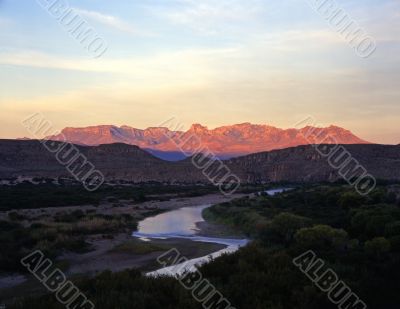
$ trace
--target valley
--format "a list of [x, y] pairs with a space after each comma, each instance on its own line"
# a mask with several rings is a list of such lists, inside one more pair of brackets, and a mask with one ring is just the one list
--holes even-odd
[[[173, 247], [197, 264], [199, 270], [235, 307], [249, 309], [259, 304], [264, 308], [281, 306], [281, 308], [335, 308], [324, 294], [293, 265], [292, 259], [311, 249], [327, 262], [370, 308], [395, 308], [398, 302], [399, 236], [397, 227], [400, 219], [400, 184], [380, 185], [369, 196], [361, 197], [351, 187], [341, 184], [299, 185], [291, 190], [255, 191], [259, 194], [244, 194], [227, 199], [220, 195], [212, 195], [159, 202], [147, 202], [166, 211], [154, 216], [143, 213], [141, 221], [137, 221], [137, 232], [127, 231], [121, 235], [110, 232], [113, 237], [92, 239], [94, 248], [85, 253], [63, 254], [62, 259], [69, 256], [71, 264], [62, 268], [94, 302], [99, 309], [122, 305], [125, 296], [129, 302], [135, 302], [140, 298], [155, 305], [170, 308], [198, 308], [202, 307], [179, 284], [167, 269], [159, 269], [156, 259]], [[56, 300], [42, 290], [33, 289], [35, 296], [26, 298], [25, 293], [35, 286], [33, 281], [29, 280], [10, 290], [2, 290], [9, 297], [13, 294], [19, 301], [9, 303], [11, 308], [23, 308], [29, 303], [30, 308], [57, 307]], [[229, 241], [235, 239], [239, 241], [245, 237], [251, 241], [239, 249], [229, 250], [230, 254], [221, 254]], [[123, 212], [118, 208], [107, 209], [115, 214]], [[206, 221], [202, 224], [196, 224], [202, 215]], [[127, 206], [123, 210], [135, 214], [133, 209]], [[141, 209], [146, 209], [146, 203], [136, 205]], [[107, 211], [101, 204], [98, 211]], [[202, 229], [205, 224], [214, 228]], [[128, 288], [136, 292], [126, 294]], [[225, 243], [222, 247], [214, 243]], [[193, 265], [190, 260], [186, 267]], [[209, 256], [214, 253], [214, 257], [210, 260]], [[90, 272], [85, 274], [84, 269]]]

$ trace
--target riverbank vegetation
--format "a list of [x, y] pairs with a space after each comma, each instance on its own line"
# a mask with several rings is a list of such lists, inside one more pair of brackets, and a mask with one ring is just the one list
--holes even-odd
[[[347, 186], [327, 186], [305, 187], [271, 197], [266, 195], [250, 198], [244, 198], [213, 206], [205, 211], [205, 215], [209, 220], [226, 224], [245, 233], [255, 241], [235, 254], [223, 256], [200, 268], [201, 272], [235, 308], [248, 309], [301, 309], [338, 308], [328, 300], [326, 293], [321, 292], [293, 263], [294, 258], [309, 250], [313, 250], [370, 308], [385, 309], [399, 308], [400, 296], [397, 291], [400, 284], [400, 209], [399, 187], [393, 185], [381, 186], [365, 198], [360, 196]], [[97, 308], [175, 308], [202, 308], [191, 295], [172, 278], [146, 278], [134, 270], [114, 274], [107, 272], [90, 279], [84, 279], [78, 283], [83, 292], [94, 302]], [[52, 295], [17, 302], [12, 308], [62, 308]]]
[[86, 240], [86, 236], [91, 235], [103, 235], [105, 236], [123, 232], [129, 233], [137, 228], [137, 220], [132, 216], [128, 214], [105, 215], [77, 210], [69, 213], [60, 213], [52, 218], [44, 217], [29, 223], [24, 222], [0, 221], [0, 241], [2, 245], [2, 249], [0, 253], [0, 273], [24, 272], [27, 270], [19, 263], [22, 257], [35, 250], [40, 250], [50, 258], [54, 259], [63, 253], [68, 252], [82, 253], [90, 251], [91, 246]]
[[193, 197], [218, 192], [218, 188], [210, 185], [206, 186], [186, 185], [188, 186], [161, 184], [157, 183], [151, 184], [135, 184], [131, 183], [115, 184], [104, 184], [97, 190], [93, 192], [89, 192], [83, 187], [81, 183], [76, 182], [60, 183], [56, 184], [49, 182], [32, 183], [28, 181], [13, 185], [0, 185], [0, 211], [16, 210], [21, 209], [32, 209], [48, 207], [62, 207], [86, 205], [92, 205], [97, 206], [102, 202], [106, 200], [117, 203], [120, 200], [125, 200], [137, 203], [153, 200], [166, 200], [179, 197]]
[[[261, 308], [334, 308], [324, 293], [320, 292], [292, 263], [293, 258], [311, 249], [332, 268], [346, 284], [350, 286], [370, 308], [398, 308], [400, 300], [397, 290], [400, 285], [400, 215], [399, 189], [397, 186], [382, 186], [364, 198], [350, 188], [343, 186], [322, 186], [318, 187], [299, 189], [272, 197], [266, 195], [253, 199], [246, 198], [214, 206], [205, 211], [205, 216], [211, 220], [228, 224], [244, 232], [256, 240], [253, 244], [241, 250], [238, 254], [224, 257], [203, 267], [204, 274], [214, 282], [218, 282], [221, 289], [231, 296], [236, 308], [253, 308], [262, 303]], [[246, 287], [245, 291], [253, 293], [253, 297], [246, 296], [243, 290], [234, 288], [240, 284]]]

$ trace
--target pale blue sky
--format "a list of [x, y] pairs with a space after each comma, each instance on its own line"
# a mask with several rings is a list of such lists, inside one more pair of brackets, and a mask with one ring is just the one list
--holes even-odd
[[109, 49], [100, 59], [93, 59], [78, 42], [71, 38], [52, 16], [34, 0], [0, 0], [0, 120], [3, 124], [0, 130], [0, 138], [28, 136], [20, 123], [28, 114], [41, 112], [54, 122], [57, 128], [103, 124], [129, 125], [141, 128], [158, 125], [174, 115], [187, 125], [198, 122], [210, 127], [243, 122], [269, 124], [281, 127], [292, 127], [302, 118], [311, 114], [322, 125], [334, 124], [345, 127], [367, 140], [386, 143], [400, 143], [400, 2], [396, 0], [336, 1], [377, 41], [377, 51], [368, 59], [359, 58], [343, 37], [307, 4], [307, 0], [221, 0], [217, 1], [205, 0], [92, 0], [68, 1], [71, 7], [90, 23], [108, 43]]

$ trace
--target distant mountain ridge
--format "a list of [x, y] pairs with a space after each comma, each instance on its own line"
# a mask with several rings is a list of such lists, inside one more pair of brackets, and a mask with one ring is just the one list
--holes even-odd
[[[164, 127], [152, 127], [145, 129], [138, 129], [128, 126], [103, 125], [80, 128], [73, 128], [69, 127], [62, 130], [61, 134], [47, 137], [47, 139], [62, 141], [65, 137], [67, 141], [78, 145], [97, 146], [102, 144], [123, 143], [137, 146], [143, 149], [147, 149], [155, 155], [164, 159], [168, 156], [172, 158], [179, 149], [169, 136], [185, 140], [195, 134], [201, 141], [202, 147], [206, 147], [214, 154], [222, 158], [235, 157], [248, 154], [292, 147], [314, 143], [332, 143], [328, 136], [340, 144], [368, 144], [370, 143], [358, 137], [348, 130], [334, 125], [324, 128], [307, 127], [300, 129], [282, 129], [267, 125], [259, 125], [247, 123], [233, 125], [219, 127], [211, 130], [200, 124], [193, 124], [188, 131], [172, 131]], [[190, 153], [195, 153], [197, 145], [187, 145], [186, 150]]]

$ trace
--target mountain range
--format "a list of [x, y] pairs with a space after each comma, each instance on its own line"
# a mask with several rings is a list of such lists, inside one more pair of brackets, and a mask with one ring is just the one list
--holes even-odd
[[[107, 180], [124, 180], [136, 182], [159, 181], [157, 182], [210, 183], [201, 170], [195, 167], [190, 158], [177, 162], [164, 161], [143, 150], [136, 146], [124, 144], [107, 144], [98, 146], [85, 146], [77, 145], [79, 152], [85, 156], [97, 169], [101, 171]], [[330, 165], [327, 158], [323, 156], [311, 145], [304, 145], [280, 150], [276, 150], [248, 155], [223, 161], [233, 174], [238, 176], [242, 183], [289, 181], [290, 182], [305, 182], [334, 181], [341, 178], [337, 170]], [[9, 178], [22, 176], [33, 177], [72, 177], [66, 167], [58, 162], [55, 154], [48, 151], [39, 140], [0, 140], [0, 178]], [[387, 145], [365, 144], [363, 145], [344, 145], [345, 149], [371, 174], [378, 179], [391, 180], [400, 180], [400, 145]], [[336, 147], [330, 144], [325, 147]]]
[[[254, 153], [287, 148], [301, 145], [325, 143], [352, 144], [367, 144], [370, 143], [358, 137], [348, 130], [334, 125], [324, 128], [317, 128], [309, 126], [299, 129], [282, 129], [267, 125], [259, 125], [248, 123], [243, 123], [210, 129], [200, 124], [193, 124], [188, 131], [174, 131], [164, 127], [151, 127], [143, 130], [127, 126], [102, 125], [79, 128], [68, 127], [62, 130], [60, 134], [46, 137], [51, 140], [60, 141], [65, 140], [78, 145], [95, 146], [103, 144], [121, 143], [137, 146], [148, 151], [159, 158], [172, 161], [185, 159], [176, 142], [188, 140], [194, 136], [198, 138], [203, 149], [207, 149], [216, 156], [223, 159]], [[185, 152], [188, 157], [197, 152], [198, 143], [187, 143], [185, 147]]]

